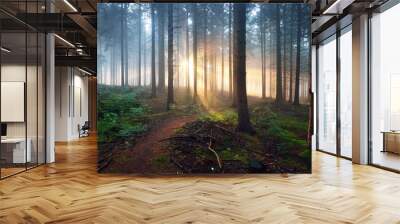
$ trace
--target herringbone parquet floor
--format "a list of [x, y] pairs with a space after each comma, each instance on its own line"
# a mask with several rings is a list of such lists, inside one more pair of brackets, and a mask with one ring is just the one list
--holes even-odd
[[40, 167], [22, 174], [0, 181], [0, 223], [168, 223], [174, 224], [181, 223], [368, 223], [375, 224], [400, 223], [400, 175], [367, 166], [352, 165], [349, 161], [337, 158], [317, 152], [313, 154], [313, 175], [242, 175], [213, 177], [209, 176], [197, 177], [143, 177], [123, 175], [96, 174], [96, 143], [94, 138], [88, 138], [80, 141], [57, 145], [57, 163]]

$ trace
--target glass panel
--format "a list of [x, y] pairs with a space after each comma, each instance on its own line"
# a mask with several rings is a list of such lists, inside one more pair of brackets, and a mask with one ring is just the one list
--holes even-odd
[[352, 34], [351, 29], [344, 33], [340, 36], [340, 70], [341, 68], [340, 77], [340, 110], [341, 132], [341, 155], [347, 157], [352, 158]]
[[400, 64], [398, 58], [398, 52], [400, 52], [400, 46], [398, 41], [400, 38], [400, 32], [392, 27], [397, 27], [400, 20], [400, 3], [392, 8], [380, 14], [374, 15], [372, 19], [372, 54], [371, 101], [372, 155], [372, 163], [393, 169], [400, 170], [400, 105], [398, 97], [400, 94]]
[[328, 41], [320, 45], [318, 49], [319, 58], [318, 65], [318, 116], [318, 149], [325, 151], [332, 153], [336, 153], [336, 41], [334, 36]]
[[26, 97], [27, 109], [27, 145], [28, 155], [30, 157], [28, 160], [28, 168], [32, 167], [37, 165], [37, 159], [38, 155], [37, 152], [38, 148], [37, 139], [38, 125], [37, 112], [37, 93], [38, 95], [37, 89], [38, 69], [37, 65], [38, 61], [38, 56], [37, 58], [38, 51], [37, 47], [38, 43], [38, 37], [36, 32], [31, 32], [27, 34], [28, 41], [27, 60], [27, 92]]
[[[44, 163], [45, 159], [45, 102], [45, 78], [44, 74], [45, 56], [45, 35], [30, 29], [25, 24], [11, 18], [9, 18], [6, 23], [0, 23], [1, 37], [1, 56], [0, 60], [1, 68], [1, 85], [2, 101], [1, 105], [2, 139], [0, 150], [0, 178], [8, 176], [35, 166], [39, 163]], [[45, 0], [25, 2], [21, 1], [1, 1], [0, 6], [5, 7], [16, 14], [19, 13], [43, 13], [45, 9]], [[7, 15], [0, 13], [0, 17], [8, 19]]]
[[1, 144], [2, 177], [8, 176], [24, 170], [26, 165], [26, 160], [30, 161], [30, 151], [26, 151], [25, 97], [26, 85], [26, 76], [27, 72], [26, 61], [26, 35], [25, 31], [20, 33], [2, 33], [1, 38], [2, 47], [8, 50], [1, 50], [2, 55], [1, 60], [1, 119], [3, 128]]
[[313, 127], [312, 146], [312, 150], [315, 150], [316, 148], [316, 121], [317, 113], [316, 115], [317, 110], [316, 105], [316, 97], [315, 99], [316, 93], [316, 77], [317, 73], [316, 68], [317, 70], [317, 64], [316, 59], [317, 61], [316, 51], [316, 47], [314, 44], [312, 47], [312, 57], [311, 55], [312, 63], [312, 92], [314, 93], [313, 104], [313, 113], [314, 111], [313, 118]]
[[45, 34], [39, 34], [38, 57], [39, 57], [38, 70], [38, 144], [38, 164], [42, 164], [45, 163], [45, 61], [46, 57], [45, 50]]

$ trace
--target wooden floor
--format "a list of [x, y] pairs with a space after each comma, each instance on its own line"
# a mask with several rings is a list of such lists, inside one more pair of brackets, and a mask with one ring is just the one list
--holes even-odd
[[313, 175], [267, 175], [208, 177], [139, 177], [123, 175], [100, 175], [96, 173], [96, 143], [94, 138], [87, 138], [83, 140], [66, 144], [57, 145], [57, 163], [40, 167], [7, 179], [0, 181], [0, 223], [155, 223], [323, 223], [370, 223], [377, 224], [400, 223], [400, 175], [372, 167], [353, 165], [348, 161], [317, 152], [313, 154]]

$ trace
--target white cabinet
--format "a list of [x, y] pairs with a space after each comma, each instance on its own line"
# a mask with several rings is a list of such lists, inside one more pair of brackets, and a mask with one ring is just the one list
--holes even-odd
[[[28, 138], [25, 143], [25, 138], [6, 138], [8, 139], [3, 139], [1, 140], [1, 144], [12, 148], [12, 162], [15, 163], [20, 163], [31, 162], [32, 158], [31, 147], [32, 147], [32, 143], [31, 139]], [[26, 142], [27, 144], [26, 150], [25, 151], [25, 146]]]

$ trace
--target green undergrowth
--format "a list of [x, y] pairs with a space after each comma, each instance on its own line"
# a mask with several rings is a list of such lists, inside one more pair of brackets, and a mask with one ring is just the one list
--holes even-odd
[[252, 120], [255, 125], [257, 133], [270, 147], [276, 154], [281, 167], [290, 168], [299, 171], [309, 171], [311, 167], [311, 151], [307, 142], [307, 131], [308, 125], [307, 108], [303, 106], [292, 106], [291, 111], [283, 112], [281, 108], [279, 108], [275, 105], [268, 105], [264, 104], [256, 107], [253, 109]]
[[105, 86], [98, 86], [98, 139], [100, 143], [111, 143], [123, 139], [133, 138], [147, 131], [148, 127], [148, 115], [150, 112], [150, 108], [142, 104], [139, 99], [144, 93], [143, 89], [137, 88], [129, 88]]
[[[169, 141], [169, 147], [172, 153], [173, 159], [183, 167], [184, 172], [202, 173], [219, 172], [272, 172], [309, 173], [311, 168], [311, 152], [306, 140], [308, 123], [307, 111], [307, 107], [288, 105], [280, 106], [270, 103], [262, 103], [251, 107], [250, 110], [252, 124], [255, 130], [255, 134], [249, 134], [237, 132], [236, 128], [238, 120], [236, 110], [231, 108], [219, 111], [210, 112], [201, 114], [196, 121], [187, 124], [183, 127], [177, 130], [176, 134], [177, 138]], [[224, 165], [221, 169], [218, 166], [216, 156], [208, 148], [210, 142], [212, 142], [211, 148], [218, 154]], [[156, 161], [158, 165], [165, 164], [167, 160], [163, 157]]]

